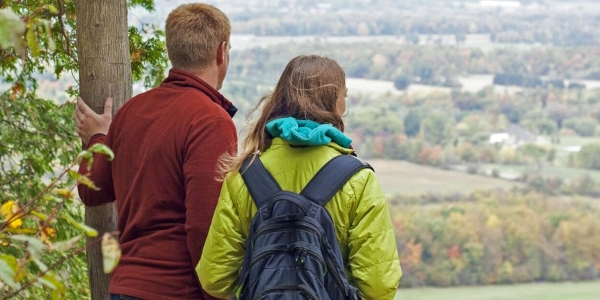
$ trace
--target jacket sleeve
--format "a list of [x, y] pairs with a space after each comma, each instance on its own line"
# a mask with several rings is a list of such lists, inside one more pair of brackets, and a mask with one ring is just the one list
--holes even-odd
[[217, 206], [200, 261], [196, 268], [196, 272], [204, 290], [213, 296], [219, 298], [226, 298], [230, 299], [235, 293], [239, 278], [239, 273], [244, 259], [246, 235], [242, 226], [243, 221], [239, 213], [234, 204], [238, 201], [237, 196], [238, 192], [233, 192], [230, 190], [231, 186], [227, 180], [223, 185]]
[[196, 123], [191, 122], [184, 147], [183, 173], [185, 186], [185, 199], [186, 217], [185, 226], [188, 248], [192, 261], [191, 269], [195, 267], [198, 263], [217, 203], [222, 184], [218, 179], [217, 167], [218, 161], [225, 152], [236, 154], [236, 131], [232, 120], [227, 116], [218, 116], [207, 120], [201, 120]]
[[394, 299], [398, 286], [402, 274], [390, 215], [385, 198], [379, 182], [371, 170], [363, 170], [356, 177], [365, 178], [365, 182], [357, 183], [355, 191], [357, 205], [351, 220], [349, 232], [349, 260], [350, 268], [354, 282], [359, 290], [363, 299]]
[[[78, 192], [81, 199], [86, 206], [96, 206], [115, 201], [115, 196], [112, 175], [112, 165], [110, 161], [108, 161], [107, 156], [102, 154], [94, 154], [92, 166], [88, 170], [88, 160], [82, 160], [79, 167], [79, 173], [88, 177], [99, 190], [92, 189], [84, 184], [78, 184]], [[110, 148], [110, 135], [112, 131], [109, 129], [109, 136], [102, 134], [93, 135], [87, 145], [86, 149], [97, 143], [104, 144]]]

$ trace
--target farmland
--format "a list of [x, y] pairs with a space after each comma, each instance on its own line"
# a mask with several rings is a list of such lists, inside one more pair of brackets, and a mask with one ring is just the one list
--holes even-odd
[[457, 194], [455, 193], [467, 194], [476, 190], [503, 189], [510, 189], [514, 187], [524, 187], [521, 183], [490, 177], [468, 174], [462, 172], [446, 170], [432, 167], [415, 164], [406, 161], [396, 160], [380, 160], [374, 159], [368, 161], [373, 166], [385, 192], [389, 194], [398, 194], [415, 196], [426, 194]]

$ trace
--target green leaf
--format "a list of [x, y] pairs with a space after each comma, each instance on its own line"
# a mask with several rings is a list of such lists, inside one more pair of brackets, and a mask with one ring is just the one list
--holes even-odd
[[42, 272], [46, 272], [48, 269], [47, 265], [40, 259], [42, 258], [36, 257], [32, 255], [32, 259], [34, 262]]
[[8, 238], [15, 240], [21, 241], [27, 243], [27, 249], [30, 253], [32, 257], [34, 260], [39, 259], [41, 259], [42, 253], [45, 247], [44, 243], [42, 241], [35, 237], [24, 235], [13, 235]]
[[45, 5], [44, 4], [45, 9], [46, 9], [52, 14], [58, 14], [59, 12], [57, 8], [53, 5], [49, 4]]
[[59, 299], [64, 298], [65, 292], [65, 288], [60, 279], [57, 278], [56, 275], [51, 272], [50, 272], [38, 280], [40, 283], [56, 292], [56, 296], [53, 292], [52, 299]]
[[15, 46], [26, 28], [25, 24], [10, 8], [5, 8], [0, 10], [0, 48], [6, 49]]
[[66, 241], [59, 242], [55, 242], [48, 248], [52, 251], [54, 251], [65, 252], [71, 250], [77, 243], [81, 238], [83, 236], [74, 236], [76, 237], [70, 239]]
[[86, 150], [82, 150], [77, 156], [76, 159], [81, 160], [83, 159], [88, 160], [93, 159], [93, 153], [90, 151]]
[[150, 12], [154, 11], [154, 1], [150, 0], [129, 0], [127, 5], [128, 5], [129, 8], [137, 6], [141, 6]]
[[35, 37], [35, 31], [37, 19], [33, 18], [28, 20], [27, 27], [28, 29], [26, 34], [27, 44], [30, 49], [32, 57], [37, 57], [40, 53], [41, 49], [39, 44]]
[[86, 176], [78, 173], [78, 172], [73, 170], [69, 170], [68, 172], [69, 176], [70, 176], [76, 180], [81, 184], [83, 184], [89, 188], [93, 189], [94, 190], [101, 190], [92, 182], [90, 178]]
[[4, 254], [0, 254], [0, 281], [3, 282], [9, 286], [14, 289], [19, 287], [18, 281], [19, 280], [15, 281], [15, 275], [18, 264], [17, 260], [14, 256]]
[[82, 175], [75, 170], [68, 170], [67, 173], [70, 177], [76, 180], [78, 180]]
[[87, 150], [90, 151], [94, 153], [97, 153], [102, 154], [108, 156], [108, 160], [111, 161], [114, 159], [114, 154], [112, 150], [108, 147], [105, 145], [100, 143], [96, 143]]
[[[48, 216], [40, 212], [35, 210], [32, 210], [28, 213], [37, 217], [41, 220], [43, 221], [47, 221], [48, 217]], [[55, 220], [51, 220], [51, 223], [55, 223]]]
[[106, 274], [110, 273], [117, 265], [121, 256], [121, 250], [117, 240], [113, 235], [109, 233], [105, 233], [102, 238], [101, 246], [103, 258], [103, 269]]
[[49, 21], [47, 20], [39, 20], [39, 22], [43, 24], [46, 31], [46, 36], [48, 45], [48, 49], [50, 52], [54, 52], [56, 49], [56, 45], [52, 36], [51, 27], [51, 25]]
[[75, 227], [76, 228], [85, 232], [87, 236], [92, 237], [97, 237], [98, 235], [98, 231], [93, 228], [86, 225], [78, 222], [68, 215], [64, 215], [60, 217], [65, 220]]

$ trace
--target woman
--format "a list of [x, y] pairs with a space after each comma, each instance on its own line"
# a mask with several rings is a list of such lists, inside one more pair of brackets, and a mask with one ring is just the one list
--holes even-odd
[[[260, 153], [259, 159], [280, 185], [282, 189], [299, 193], [322, 166], [335, 156], [354, 153], [350, 146], [351, 140], [343, 134], [344, 127], [342, 116], [346, 108], [345, 101], [346, 92], [344, 71], [335, 60], [315, 55], [296, 57], [290, 61], [284, 70], [272, 94], [262, 99], [257, 107], [263, 105], [260, 116], [252, 126], [244, 142], [242, 156], [224, 158], [223, 174], [227, 174], [199, 264], [196, 270], [203, 288], [215, 297], [230, 298], [237, 292], [240, 269], [242, 265], [250, 223], [257, 209], [239, 172], [244, 159], [256, 153]], [[348, 280], [358, 288], [363, 299], [394, 299], [401, 273], [390, 215], [379, 183], [372, 170], [364, 168], [352, 177], [325, 207], [333, 219], [337, 241], [340, 247]]]

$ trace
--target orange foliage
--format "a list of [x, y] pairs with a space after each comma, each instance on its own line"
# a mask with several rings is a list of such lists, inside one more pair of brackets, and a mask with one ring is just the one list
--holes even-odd
[[384, 142], [383, 137], [379, 136], [376, 136], [374, 139], [373, 143], [374, 153], [380, 157], [384, 155]]
[[17, 83], [11, 88], [10, 95], [10, 99], [13, 101], [15, 101], [19, 95], [21, 95], [23, 92], [23, 87], [21, 84]]
[[418, 161], [420, 164], [424, 164], [428, 162], [430, 158], [432, 151], [431, 147], [427, 145], [424, 145], [420, 152], [418, 156]]
[[442, 149], [440, 145], [436, 145], [432, 150], [430, 155], [429, 157], [429, 161], [433, 164], [439, 164], [442, 162], [443, 154]]
[[143, 49], [135, 49], [131, 54], [131, 58], [132, 62], [141, 62], [142, 60]]
[[454, 245], [447, 250], [447, 255], [448, 259], [461, 259], [462, 255], [458, 246], [459, 245]]
[[420, 264], [422, 260], [423, 246], [419, 243], [415, 244], [413, 239], [406, 244], [406, 248], [401, 254], [401, 264], [404, 268], [408, 268], [408, 269], [416, 267]]

